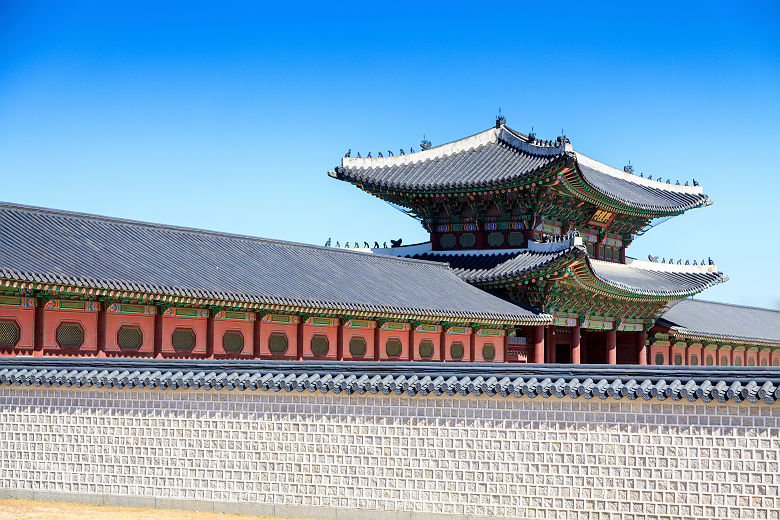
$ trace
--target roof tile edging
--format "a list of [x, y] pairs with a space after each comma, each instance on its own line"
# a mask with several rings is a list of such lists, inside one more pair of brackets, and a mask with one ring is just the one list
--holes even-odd
[[[437, 368], [435, 363], [419, 363], [419, 370], [412, 364], [391, 363], [376, 364], [368, 371], [363, 363], [321, 363], [311, 367], [266, 363], [266, 368], [243, 368], [239, 364], [193, 362], [181, 360], [158, 363], [141, 360], [132, 361], [94, 360], [13, 358], [15, 362], [0, 370], [0, 385], [17, 386], [53, 386], [222, 390], [249, 390], [359, 394], [372, 393], [418, 396], [462, 395], [514, 397], [627, 399], [717, 402], [764, 402], [770, 405], [780, 399], [780, 369], [729, 371], [687, 369], [663, 370], [651, 367], [641, 370], [631, 367], [594, 365], [590, 367], [553, 365], [515, 367], [499, 364], [492, 366], [468, 364], [458, 367]], [[721, 377], [710, 377], [723, 371]], [[462, 369], [457, 374], [451, 368]]]

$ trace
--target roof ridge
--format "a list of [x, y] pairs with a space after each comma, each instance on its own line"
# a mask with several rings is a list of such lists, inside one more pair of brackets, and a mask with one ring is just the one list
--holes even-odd
[[[558, 141], [538, 140], [534, 138], [533, 142], [530, 141], [530, 136], [527, 136], [504, 125], [499, 128], [504, 131], [499, 133], [499, 139], [515, 149], [532, 155], [546, 157], [552, 157], [563, 154], [567, 148], [567, 142], [564, 138]], [[507, 139], [507, 136], [512, 139]]]
[[268, 243], [283, 246], [288, 246], [359, 255], [377, 258], [391, 259], [397, 261], [418, 263], [449, 267], [440, 262], [397, 257], [341, 248], [336, 248], [269, 238], [210, 230], [165, 224], [87, 213], [0, 201], [0, 208], [42, 213], [72, 218], [82, 218], [99, 221], [151, 228], [160, 230], [239, 239], [256, 242]]

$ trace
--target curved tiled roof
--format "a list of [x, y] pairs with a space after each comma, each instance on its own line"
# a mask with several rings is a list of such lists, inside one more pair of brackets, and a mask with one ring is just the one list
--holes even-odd
[[448, 252], [431, 251], [422, 254], [408, 255], [405, 257], [424, 260], [447, 263], [459, 276], [464, 276], [469, 272], [493, 269], [499, 265], [517, 256], [518, 252], [503, 252], [499, 251], [482, 254], [469, 255], [448, 253]]
[[678, 186], [649, 180], [631, 175], [593, 160], [581, 154], [576, 153], [578, 167], [585, 181], [598, 192], [605, 196], [620, 202], [630, 207], [649, 210], [664, 211], [671, 209], [682, 211], [690, 209], [704, 204], [708, 198], [698, 186]]
[[423, 151], [401, 156], [378, 158], [344, 158], [341, 166], [336, 168], [336, 174], [341, 178], [354, 182], [364, 182], [379, 186], [407, 190], [420, 190], [472, 188], [508, 182], [519, 179], [547, 167], [563, 157], [563, 147], [541, 147], [527, 144], [522, 148], [518, 147], [517, 140], [503, 128], [488, 130], [467, 138]]
[[534, 271], [569, 257], [573, 260], [584, 257], [587, 253], [582, 245], [577, 245], [550, 252], [544, 252], [528, 251], [520, 253], [506, 261], [490, 269], [484, 269], [467, 272], [460, 275], [463, 279], [471, 283], [487, 282], [515, 277]]
[[669, 327], [675, 332], [696, 337], [722, 339], [733, 341], [749, 342], [753, 341], [780, 344], [780, 311], [776, 310], [691, 299], [686, 299], [674, 306], [661, 317], [659, 324]]
[[337, 362], [222, 361], [49, 358], [14, 357], [4, 358], [0, 374], [0, 385], [101, 387], [126, 388], [307, 392], [359, 394], [460, 395], [541, 398], [627, 399], [717, 402], [765, 402], [771, 404], [780, 398], [780, 370], [766, 367], [708, 367], [596, 365], [478, 364], [469, 363]]
[[549, 317], [523, 309], [471, 286], [461, 280], [444, 264], [413, 260], [236, 235], [167, 226], [0, 203], [0, 278], [19, 281], [61, 284], [98, 289], [107, 289], [230, 301], [410, 315], [503, 321], [507, 323], [549, 321]]
[[678, 298], [698, 293], [713, 285], [727, 280], [726, 276], [719, 272], [715, 265], [703, 265], [699, 266], [666, 264], [628, 259], [627, 264], [614, 263], [587, 258], [585, 249], [578, 238], [571, 238], [553, 243], [530, 243], [533, 249], [517, 252], [505, 252], [498, 250], [469, 255], [432, 251], [412, 257], [447, 262], [463, 280], [476, 284], [511, 278], [535, 271], [568, 257], [572, 260], [586, 259], [586, 264], [597, 279], [608, 286], [639, 295]]
[[708, 199], [699, 186], [679, 186], [651, 180], [623, 172], [574, 151], [564, 139], [541, 142], [505, 126], [499, 126], [463, 139], [418, 152], [400, 156], [368, 158], [344, 157], [341, 166], [336, 167], [333, 176], [350, 182], [406, 191], [418, 191], [481, 188], [499, 185], [521, 180], [559, 162], [570, 159], [575, 161], [585, 183], [603, 196], [635, 209], [663, 212], [678, 212], [706, 204]]
[[700, 266], [689, 266], [666, 264], [657, 264], [652, 262], [629, 260], [631, 263], [624, 264], [588, 259], [591, 269], [597, 278], [609, 285], [634, 293], [651, 296], [673, 297], [682, 297], [700, 292], [709, 287], [727, 279], [714, 265]]

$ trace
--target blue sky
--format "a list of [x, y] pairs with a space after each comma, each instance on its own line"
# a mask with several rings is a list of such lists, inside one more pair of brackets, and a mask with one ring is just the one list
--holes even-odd
[[293, 3], [269, 6], [234, 2], [129, 3], [119, 7], [107, 2], [0, 2], [0, 200], [320, 244], [330, 237], [342, 241], [421, 241], [427, 238], [420, 225], [384, 203], [326, 175], [349, 148], [365, 153], [418, 146], [424, 134], [436, 145], [489, 128], [500, 106], [512, 127], [552, 139], [564, 129], [577, 150], [619, 168], [630, 160], [638, 172], [683, 181], [696, 178], [715, 204], [669, 220], [636, 240], [627, 253], [635, 257], [712, 258], [731, 280], [702, 294], [706, 299], [780, 308], [778, 193], [780, 189], [780, 9], [775, 2], [648, 3], [644, 8], [621, 3], [517, 2], [498, 7], [469, 3], [349, 4]]

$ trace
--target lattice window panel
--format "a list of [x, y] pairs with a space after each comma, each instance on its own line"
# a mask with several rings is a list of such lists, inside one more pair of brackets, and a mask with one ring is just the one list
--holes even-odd
[[453, 234], [443, 234], [440, 239], [440, 243], [441, 247], [445, 249], [449, 249], [455, 247], [456, 243], [456, 236]]
[[56, 340], [59, 347], [64, 348], [77, 348], [83, 345], [84, 339], [84, 331], [80, 325], [73, 323], [61, 323], [56, 330]]
[[139, 327], [129, 326], [121, 326], [117, 333], [117, 343], [120, 348], [130, 350], [137, 350], [143, 345], [143, 335]]
[[465, 351], [464, 346], [462, 342], [456, 341], [451, 344], [450, 349], [450, 354], [453, 359], [462, 359]]
[[399, 339], [389, 339], [386, 343], [386, 353], [388, 357], [400, 357], [402, 350], [402, 345]]
[[329, 341], [327, 337], [323, 335], [314, 335], [311, 340], [311, 350], [314, 355], [327, 355], [329, 348]]
[[488, 235], [488, 245], [491, 247], [499, 247], [503, 246], [504, 242], [504, 234], [500, 232], [493, 232]]
[[20, 327], [15, 321], [9, 320], [0, 320], [0, 346], [15, 346], [18, 342], [20, 338]]
[[473, 233], [463, 233], [460, 237], [460, 245], [463, 247], [473, 247], [476, 242], [476, 235]]
[[241, 332], [235, 331], [226, 331], [223, 335], [222, 341], [223, 349], [227, 352], [233, 352], [233, 353], [242, 351], [244, 347], [244, 338]]
[[485, 343], [482, 348], [482, 358], [485, 360], [493, 360], [495, 356], [495, 346], [491, 343]]
[[350, 339], [349, 345], [349, 349], [352, 356], [361, 356], [365, 355], [366, 351], [366, 342], [364, 338], [360, 337], [354, 337]]
[[419, 345], [419, 353], [422, 358], [432, 358], [434, 351], [434, 346], [432, 341], [428, 340], [422, 340]]
[[192, 329], [186, 328], [180, 328], [173, 331], [171, 339], [171, 344], [175, 350], [190, 351], [195, 347], [196, 341], [196, 334]]
[[288, 340], [285, 334], [279, 333], [272, 333], [269, 338], [269, 349], [271, 353], [278, 354], [283, 354], [287, 351], [288, 347]]

